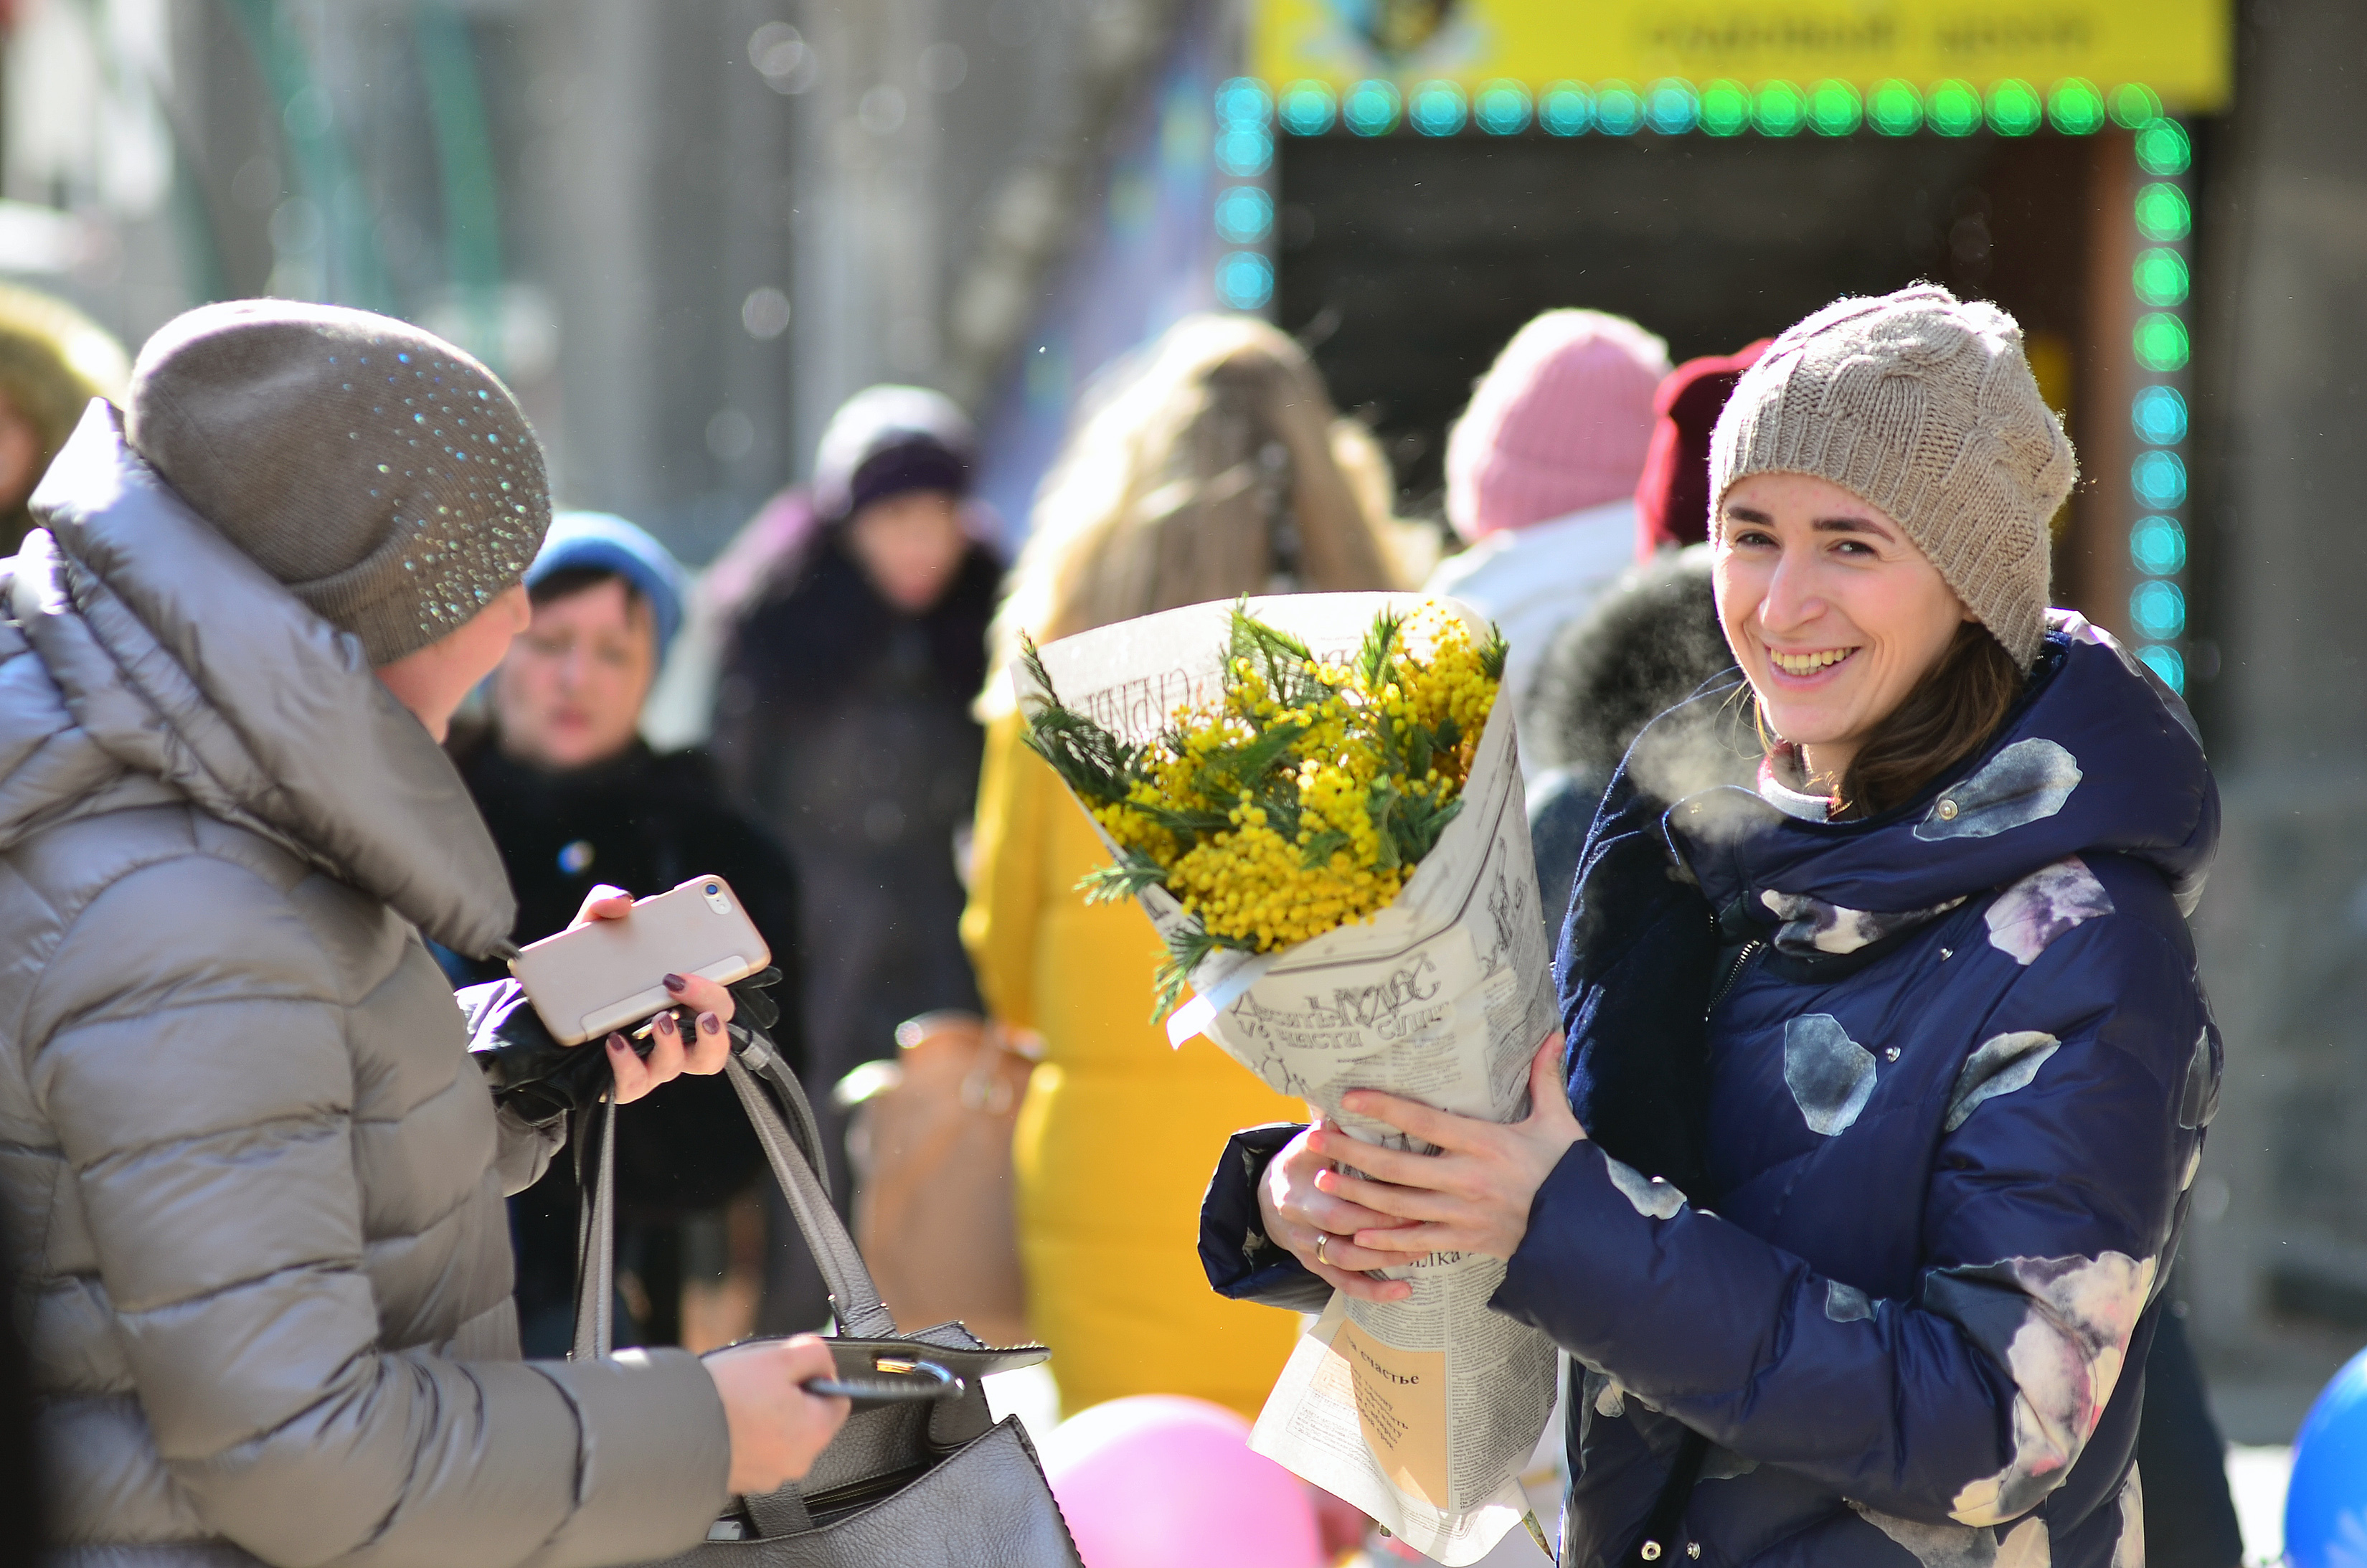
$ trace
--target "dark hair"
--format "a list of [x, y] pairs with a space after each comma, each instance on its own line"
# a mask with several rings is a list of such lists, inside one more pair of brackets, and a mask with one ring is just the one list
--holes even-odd
[[1840, 783], [1837, 815], [1856, 818], [1875, 816], [1912, 799], [1944, 770], [1969, 756], [1996, 733], [2022, 691], [2024, 675], [1997, 638], [1981, 622], [1965, 621], [1939, 660], [1893, 711], [1878, 722], [1855, 755]]
[[530, 605], [538, 608], [587, 591], [607, 581], [617, 581], [624, 586], [628, 613], [638, 604], [646, 604], [646, 597], [633, 582], [621, 573], [607, 567], [592, 565], [561, 567], [531, 584], [528, 589]]

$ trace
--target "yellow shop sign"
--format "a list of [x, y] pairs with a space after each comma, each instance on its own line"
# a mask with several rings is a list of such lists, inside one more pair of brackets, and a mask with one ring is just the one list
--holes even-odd
[[2024, 79], [2043, 90], [2057, 80], [2081, 77], [2101, 85], [2144, 83], [2172, 110], [2205, 112], [2225, 105], [2231, 85], [2231, 0], [1255, 0], [1251, 70], [1275, 85], [1309, 77], [1340, 87], [1368, 78], [1454, 80], [1468, 88], [1500, 77], [1538, 86], [1554, 80], [1649, 82], [1660, 78], [1851, 82], [1862, 89], [1893, 78], [1919, 85], [1959, 79], [1980, 88], [2005, 79]]

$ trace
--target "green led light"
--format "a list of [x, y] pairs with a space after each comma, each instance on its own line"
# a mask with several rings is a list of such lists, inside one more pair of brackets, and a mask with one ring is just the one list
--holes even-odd
[[1369, 137], [1385, 134], [1396, 128], [1402, 105], [1396, 85], [1382, 78], [1362, 80], [1350, 88], [1342, 105], [1342, 117], [1348, 129], [1356, 135]]
[[1631, 135], [1645, 123], [1645, 102], [1637, 89], [1624, 80], [1612, 79], [1597, 84], [1595, 95], [1595, 119], [1597, 127], [1605, 134], [1618, 136]]
[[1947, 79], [1933, 85], [1926, 97], [1926, 117], [1931, 130], [1942, 136], [1958, 137], [1968, 135], [1979, 130], [1983, 117], [1982, 104], [1977, 91], [1968, 83], [1960, 79]]
[[2156, 576], [2172, 575], [2183, 569], [2186, 560], [2186, 544], [2182, 528], [2175, 519], [2160, 516], [2149, 516], [2141, 518], [2131, 528], [2130, 547], [2132, 561], [2141, 571]]
[[[2184, 665], [2182, 656], [2176, 649], [2149, 643], [2136, 649], [2136, 656], [2174, 692], [2182, 696], [2184, 689]], [[2180, 619], [2182, 624], [2182, 606]]]
[[2095, 84], [2084, 78], [2074, 77], [2056, 82], [2049, 94], [2047, 105], [2048, 120], [2058, 132], [2073, 135], [2090, 135], [2102, 129], [2106, 121], [2106, 105]]
[[1990, 128], [2000, 135], [2017, 137], [2029, 135], [2038, 129], [2043, 119], [2043, 104], [2037, 92], [2028, 82], [2016, 78], [2007, 78], [1991, 85], [1987, 98], [1987, 117]]
[[2113, 123], [2124, 129], [2136, 130], [2162, 115], [2162, 105], [2158, 95], [2144, 84], [2129, 83], [2112, 88], [2109, 100], [2109, 111]]
[[1773, 137], [1788, 137], [1798, 132], [1807, 121], [1808, 101], [1790, 81], [1775, 80], [1761, 84], [1756, 94], [1754, 122], [1760, 134]]
[[1852, 134], [1862, 123], [1862, 104], [1856, 89], [1849, 83], [1836, 79], [1825, 79], [1815, 84], [1808, 95], [1810, 122], [1818, 133], [1828, 137]]
[[2169, 373], [2184, 368], [2191, 349], [2186, 327], [2176, 316], [2164, 312], [2151, 312], [2140, 318], [2133, 332], [2133, 350], [2141, 366], [2157, 373]]
[[2188, 361], [2190, 347], [2188, 333], [2183, 324], [2174, 315], [2157, 312], [2141, 317], [2133, 331], [2133, 346], [2135, 358], [2146, 369], [2161, 374], [2181, 369]]
[[2186, 608], [2182, 592], [2175, 583], [2157, 579], [2141, 582], [2130, 594], [2130, 622], [2142, 636], [2153, 639], [2169, 639], [2180, 636], [2185, 629]]
[[1271, 116], [1273, 103], [1263, 82], [1255, 78], [1241, 76], [1229, 79], [1219, 85], [1215, 96], [1216, 112], [1220, 122], [1227, 125], [1250, 124], [1263, 127]]
[[1408, 120], [1420, 134], [1434, 137], [1450, 136], [1460, 131], [1468, 119], [1467, 105], [1460, 86], [1453, 81], [1434, 78], [1417, 85], [1408, 103]]
[[2174, 307], [2186, 301], [2190, 287], [2187, 265], [2175, 251], [2156, 246], [2140, 253], [2133, 266], [2133, 287], [2138, 301], [2152, 307]]
[[2135, 219], [2145, 238], [2158, 243], [2185, 239], [2191, 231], [2191, 214], [2188, 198], [2176, 186], [2157, 182], [2142, 187], [2135, 201]]
[[1899, 79], [1890, 79], [1877, 84], [1867, 95], [1865, 107], [1868, 120], [1878, 133], [1890, 136], [1900, 136], [1913, 133], [1920, 128], [1924, 118], [1923, 97], [1913, 85]]
[[1581, 85], [1571, 81], [1562, 80], [1550, 83], [1540, 92], [1538, 99], [1538, 119], [1541, 126], [1549, 134], [1560, 137], [1577, 136], [1587, 131], [1593, 121], [1595, 106], [1592, 94]]
[[1680, 78], [1670, 77], [1655, 80], [1643, 95], [1646, 124], [1653, 131], [1663, 135], [1682, 134], [1693, 129], [1700, 117], [1699, 98], [1692, 82]]
[[1330, 85], [1320, 81], [1309, 79], [1292, 82], [1282, 90], [1277, 106], [1277, 118], [1285, 131], [1298, 136], [1317, 136], [1330, 131], [1337, 119], [1337, 102]]
[[1709, 135], [1721, 137], [1736, 135], [1748, 127], [1751, 117], [1751, 97], [1747, 86], [1730, 79], [1716, 79], [1703, 85], [1700, 94], [1700, 129]]
[[1516, 134], [1528, 127], [1533, 110], [1526, 88], [1516, 81], [1499, 78], [1482, 83], [1473, 96], [1473, 119], [1485, 133], [1500, 136]]
[[2174, 120], [2157, 118], [2142, 126], [2135, 139], [2135, 151], [2140, 165], [2149, 174], [2157, 176], [2173, 176], [2184, 173], [2190, 167], [2191, 156], [2191, 141], [2185, 130]]
[[2143, 388], [2132, 401], [2132, 429], [2142, 439], [2155, 446], [2171, 446], [2184, 439], [2188, 430], [2188, 414], [2183, 398], [2175, 388], [2155, 385]]

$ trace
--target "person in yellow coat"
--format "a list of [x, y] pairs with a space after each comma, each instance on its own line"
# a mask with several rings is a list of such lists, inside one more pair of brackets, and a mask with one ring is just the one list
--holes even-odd
[[1134, 903], [1087, 905], [1074, 884], [1106, 858], [1086, 817], [1047, 765], [1023, 744], [1007, 672], [1023, 630], [1039, 642], [1158, 610], [1247, 593], [1387, 589], [1421, 579], [1424, 564], [1411, 532], [1389, 518], [1387, 469], [1362, 426], [1336, 417], [1317, 372], [1287, 336], [1247, 317], [1186, 317], [1150, 348], [1134, 373], [1077, 426], [1038, 496], [1030, 536], [991, 634], [994, 654], [979, 711], [989, 725], [962, 932], [989, 1008], [1005, 1025], [1037, 1031], [1045, 1045], [1014, 1137], [1018, 1229], [1031, 1330], [1049, 1346], [1064, 1411], [1153, 1392], [1199, 1396], [1255, 1416], [1300, 1326], [1295, 1315], [1217, 1297], [1195, 1256], [1207, 1147], [1240, 1128], [1305, 1115], [1202, 1038], [1172, 1050], [1151, 1016], [1160, 940]]

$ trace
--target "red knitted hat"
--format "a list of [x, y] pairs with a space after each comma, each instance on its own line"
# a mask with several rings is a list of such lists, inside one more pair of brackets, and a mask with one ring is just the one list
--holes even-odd
[[1624, 497], [1632, 492], [1650, 438], [1653, 392], [1668, 366], [1664, 341], [1625, 318], [1593, 311], [1567, 309], [1546, 312], [1524, 325], [1502, 349], [1449, 436], [1445, 459], [1448, 519], [1465, 540], [1474, 540], [1501, 529], [1523, 528]]
[[1679, 366], [1661, 381], [1652, 402], [1657, 419], [1636, 494], [1638, 559], [1648, 559], [1660, 549], [1703, 542], [1708, 538], [1708, 465], [1712, 431], [1742, 373], [1763, 354], [1772, 340], [1762, 337], [1732, 355], [1697, 358]]

